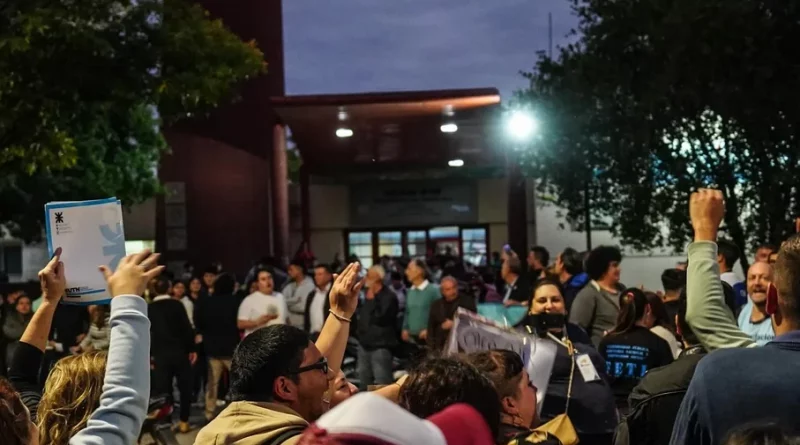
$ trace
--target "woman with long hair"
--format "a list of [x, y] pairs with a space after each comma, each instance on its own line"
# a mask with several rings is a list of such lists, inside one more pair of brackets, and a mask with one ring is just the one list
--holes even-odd
[[[86, 444], [125, 445], [136, 443], [147, 413], [150, 373], [149, 361], [150, 335], [146, 303], [142, 296], [149, 280], [163, 271], [164, 266], [157, 266], [158, 255], [150, 255], [149, 251], [123, 258], [113, 274], [107, 267], [101, 267], [111, 296], [111, 344], [108, 353], [94, 352], [65, 359], [57, 364], [48, 377], [44, 399], [37, 376], [56, 307], [65, 292], [64, 264], [60, 262], [61, 249], [57, 249], [51, 261], [39, 274], [44, 301], [20, 339], [20, 345], [12, 360], [9, 378], [26, 409], [21, 409], [13, 398], [6, 397], [0, 384], [0, 398], [7, 403], [0, 403], [0, 419], [15, 419], [13, 424], [0, 420], [0, 437], [5, 445], [8, 437], [15, 438], [14, 445], [82, 445]], [[23, 434], [22, 424], [28, 424], [38, 411], [38, 433]]]
[[627, 398], [632, 390], [649, 370], [669, 364], [673, 361], [673, 353], [668, 343], [650, 330], [657, 323], [653, 308], [643, 290], [630, 287], [619, 295], [620, 310], [616, 325], [600, 342], [599, 351], [606, 361], [606, 369], [611, 379], [611, 387], [617, 400], [617, 406], [623, 413], [627, 412]]
[[650, 330], [668, 343], [673, 353], [673, 358], [677, 358], [680, 354], [682, 350], [682, 346], [677, 337], [674, 329], [675, 321], [670, 319], [666, 306], [661, 297], [652, 292], [645, 292], [649, 304], [651, 308], [654, 319], [654, 323]]
[[38, 444], [38, 435], [36, 427], [32, 421], [30, 413], [19, 395], [9, 381], [0, 376], [0, 435], [3, 445], [34, 445]]
[[54, 445], [67, 445], [70, 438], [85, 428], [88, 421], [92, 414], [99, 406], [102, 392], [107, 360], [107, 352], [96, 350], [78, 355], [67, 357], [57, 362], [46, 381], [43, 394], [37, 412], [39, 427], [39, 436], [41, 444]]

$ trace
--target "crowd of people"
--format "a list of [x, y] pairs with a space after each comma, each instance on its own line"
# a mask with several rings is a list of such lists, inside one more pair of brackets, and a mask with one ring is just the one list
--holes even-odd
[[[800, 407], [800, 389], [792, 380], [800, 355], [800, 234], [789, 238], [778, 248], [761, 245], [743, 281], [732, 270], [744, 257], [735, 245], [716, 237], [725, 212], [721, 192], [702, 189], [691, 196], [690, 215], [695, 237], [688, 249], [688, 262], [662, 272], [663, 289], [656, 292], [620, 284], [622, 253], [616, 247], [602, 246], [585, 253], [566, 248], [551, 263], [548, 250], [535, 246], [523, 257], [507, 248], [487, 269], [476, 270], [447, 254], [439, 258], [387, 259], [364, 270], [356, 260], [341, 268], [300, 258], [285, 270], [258, 263], [242, 282], [216, 265], [196, 277], [190, 267], [183, 276], [165, 274], [156, 254], [145, 252], [124, 258], [115, 272], [103, 269], [112, 298], [110, 307], [59, 306], [68, 273], [57, 252], [40, 274], [42, 296], [35, 312], [28, 297], [14, 294], [4, 306], [3, 319], [8, 376], [0, 382], [0, 439], [9, 445], [136, 444], [148, 409], [148, 395], [172, 394], [177, 380], [179, 415], [178, 430], [188, 431], [191, 406], [202, 396], [207, 420], [194, 441], [197, 445], [326, 444], [799, 444], [795, 408]], [[459, 307], [475, 313], [482, 304], [524, 307], [525, 317], [509, 327], [556, 345], [556, 356], [545, 388], [535, 387], [526, 358], [513, 351], [493, 349], [450, 355], [444, 353]], [[355, 341], [356, 374], [343, 373], [344, 356]], [[396, 367], [399, 358], [407, 358], [405, 370]]]

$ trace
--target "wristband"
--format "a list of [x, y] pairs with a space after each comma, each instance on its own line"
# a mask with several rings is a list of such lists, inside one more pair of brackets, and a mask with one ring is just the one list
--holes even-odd
[[351, 319], [349, 318], [347, 318], [336, 313], [332, 310], [329, 310], [330, 315], [331, 314], [340, 321], [346, 323], [351, 323]]

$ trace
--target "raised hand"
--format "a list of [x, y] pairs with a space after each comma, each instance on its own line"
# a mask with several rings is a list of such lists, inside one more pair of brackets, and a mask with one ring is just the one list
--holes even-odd
[[49, 262], [38, 274], [42, 296], [46, 302], [53, 303], [58, 303], [65, 293], [66, 283], [64, 269], [64, 264], [59, 260], [62, 250], [59, 246], [56, 250], [54, 255]]
[[351, 318], [357, 307], [359, 294], [364, 283], [364, 279], [359, 279], [360, 264], [357, 262], [349, 264], [339, 275], [334, 275], [334, 281], [329, 295], [329, 299], [331, 310], [338, 315], [348, 318]]
[[724, 199], [721, 191], [712, 189], [701, 189], [691, 195], [690, 202], [690, 214], [691, 222], [695, 232], [695, 241], [716, 241], [719, 228], [725, 213]]
[[160, 254], [152, 254], [147, 248], [140, 253], [127, 256], [120, 261], [116, 271], [112, 273], [107, 266], [100, 266], [99, 269], [103, 274], [107, 282], [109, 291], [113, 297], [124, 295], [143, 295], [146, 289], [147, 284], [152, 278], [156, 277], [162, 273], [165, 267], [156, 265]]

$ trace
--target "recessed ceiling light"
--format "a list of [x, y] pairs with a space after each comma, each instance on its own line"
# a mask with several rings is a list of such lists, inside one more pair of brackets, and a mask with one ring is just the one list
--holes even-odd
[[440, 131], [444, 133], [453, 133], [457, 132], [458, 128], [457, 124], [453, 123], [445, 123], [440, 126]]
[[464, 166], [464, 161], [461, 159], [455, 159], [448, 161], [448, 165], [451, 167], [460, 167]]
[[336, 131], [336, 136], [340, 138], [348, 138], [353, 136], [353, 130], [348, 128], [338, 128]]

